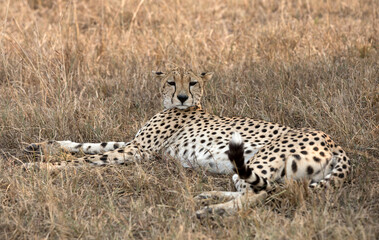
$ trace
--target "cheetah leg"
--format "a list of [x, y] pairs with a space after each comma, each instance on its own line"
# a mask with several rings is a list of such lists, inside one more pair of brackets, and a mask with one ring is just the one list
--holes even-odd
[[210, 214], [225, 215], [229, 215], [233, 214], [239, 210], [244, 208], [251, 207], [258, 204], [263, 202], [267, 197], [267, 192], [263, 191], [259, 192], [261, 193], [256, 194], [253, 192], [238, 192], [239, 194], [240, 195], [235, 198], [225, 203], [216, 204], [205, 207], [202, 209], [196, 212], [196, 216], [200, 219], [205, 217], [209, 215]]
[[29, 169], [34, 168], [51, 170], [64, 168], [71, 167], [80, 167], [86, 165], [95, 166], [116, 165], [126, 165], [129, 163], [137, 161], [144, 159], [149, 159], [151, 154], [146, 150], [142, 148], [138, 143], [132, 142], [126, 146], [115, 150], [96, 155], [92, 155], [86, 156], [72, 160], [64, 161], [49, 163], [28, 163], [24, 165], [24, 169]]
[[349, 158], [347, 157], [345, 152], [339, 147], [338, 148], [339, 154], [333, 158], [332, 162], [329, 166], [333, 166], [332, 170], [328, 173], [320, 180], [318, 181], [312, 180], [309, 185], [310, 188], [323, 188], [333, 186], [338, 187], [342, 185], [346, 179], [350, 171], [351, 167], [351, 163]]
[[30, 154], [52, 155], [58, 153], [59, 151], [63, 151], [71, 153], [75, 153], [82, 152], [86, 154], [97, 154], [102, 153], [124, 147], [129, 143], [123, 142], [115, 142], [93, 143], [78, 143], [70, 141], [45, 141], [38, 143], [33, 143], [24, 148], [24, 152]]
[[196, 196], [195, 199], [197, 201], [202, 201], [212, 199], [212, 200], [223, 201], [228, 201], [236, 198], [240, 196], [241, 194], [241, 192], [233, 192], [215, 191], [207, 191], [209, 192], [204, 192]]

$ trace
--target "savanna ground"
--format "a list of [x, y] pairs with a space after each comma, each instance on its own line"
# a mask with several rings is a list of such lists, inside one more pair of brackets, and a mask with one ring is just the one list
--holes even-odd
[[[0, 5], [0, 201], [0, 239], [60, 239], [73, 238], [92, 239], [165, 238], [196, 239], [220, 238], [243, 239], [378, 239], [379, 235], [379, 94], [379, 34], [378, 1], [341, 0], [255, 1], [173, 1], [148, 0], [144, 1], [105, 1], [1, 0]], [[159, 85], [151, 76], [151, 70], [164, 70], [166, 63], [174, 63], [200, 71], [206, 70], [215, 72], [215, 77], [208, 84], [203, 106], [211, 113], [226, 116], [243, 116], [277, 122], [294, 127], [312, 127], [329, 133], [345, 149], [352, 160], [353, 170], [347, 182], [340, 190], [310, 192], [303, 183], [290, 183], [279, 189], [263, 205], [243, 211], [234, 216], [197, 220], [194, 214], [201, 206], [192, 199], [194, 195], [206, 190], [233, 190], [230, 177], [209, 174], [204, 171], [184, 169], [175, 160], [157, 157], [155, 161], [142, 162], [126, 167], [86, 168], [51, 174], [41, 171], [22, 171], [19, 163], [12, 155], [28, 161], [37, 161], [32, 158], [23, 158], [21, 151], [25, 144], [48, 139], [97, 142], [130, 140], [144, 122], [161, 109]], [[52, 158], [56, 160], [67, 157], [64, 153]]]

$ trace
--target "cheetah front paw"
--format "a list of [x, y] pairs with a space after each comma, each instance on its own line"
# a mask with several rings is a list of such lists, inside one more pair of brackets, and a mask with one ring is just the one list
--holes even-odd
[[197, 201], [202, 201], [207, 199], [211, 199], [211, 198], [215, 199], [214, 196], [213, 194], [212, 196], [212, 192], [204, 192], [200, 194], [199, 194], [193, 198]]
[[211, 193], [213, 192], [204, 192], [194, 197], [194, 200], [204, 206], [208, 205], [217, 200], [219, 200], [218, 197], [213, 194]]
[[208, 192], [204, 192], [198, 195], [194, 198], [196, 200], [195, 201], [199, 202], [203, 205], [208, 205], [212, 203], [219, 202], [229, 201], [232, 200], [241, 195], [241, 192], [235, 192], [215, 191], [210, 191]]
[[210, 217], [213, 217], [215, 215], [222, 216], [227, 215], [226, 212], [227, 214], [226, 210], [225, 210], [221, 208], [214, 208], [210, 206], [208, 206], [196, 211], [196, 216], [198, 219], [202, 219]]

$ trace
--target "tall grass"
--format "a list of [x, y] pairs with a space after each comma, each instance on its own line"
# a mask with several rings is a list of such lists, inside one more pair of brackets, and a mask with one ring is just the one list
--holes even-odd
[[[125, 1], [104, 1], [2, 0], [0, 5], [0, 149], [2, 156], [0, 163], [0, 239], [81, 238], [85, 239], [168, 238], [206, 239], [211, 238], [302, 239], [377, 239], [379, 235], [379, 147], [379, 107], [378, 2], [353, 0], [244, 1], [240, 0], [180, 1], [167, 0]], [[234, 190], [229, 176], [212, 175], [206, 172], [183, 169], [175, 160], [158, 158], [152, 162], [145, 162], [122, 168], [104, 168], [69, 170], [53, 175], [42, 172], [24, 172], [16, 165], [11, 155], [22, 157], [21, 150], [25, 143], [51, 139], [94, 142], [112, 140], [130, 140], [144, 122], [161, 109], [159, 85], [150, 75], [151, 70], [163, 70], [170, 62], [200, 71], [207, 70], [217, 73], [209, 84], [203, 102], [208, 112], [225, 116], [244, 116], [278, 122], [294, 127], [311, 127], [325, 131], [349, 153], [354, 166], [349, 182], [343, 188], [328, 192], [310, 192], [300, 183], [289, 184], [275, 194], [265, 205], [244, 211], [235, 216], [198, 221], [193, 214], [200, 206], [193, 199], [193, 195], [206, 190]]]

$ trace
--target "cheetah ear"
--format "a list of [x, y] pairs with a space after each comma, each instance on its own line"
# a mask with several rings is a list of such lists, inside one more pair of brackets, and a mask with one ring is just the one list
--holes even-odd
[[213, 72], [204, 72], [200, 74], [200, 77], [205, 81], [207, 81], [211, 79], [213, 75]]
[[158, 71], [152, 71], [153, 76], [157, 78], [161, 78], [160, 79], [166, 76], [166, 74], [162, 72]]

